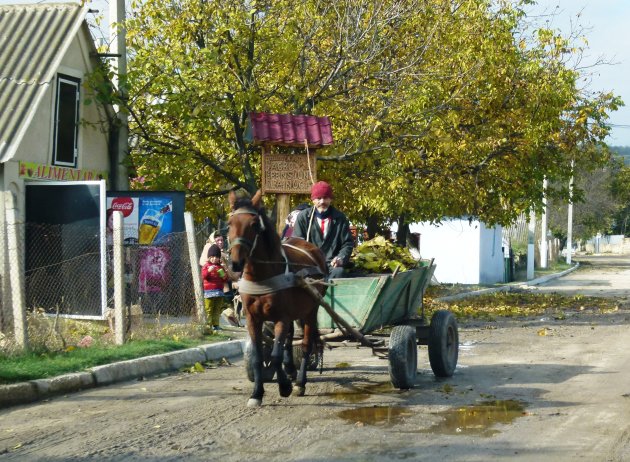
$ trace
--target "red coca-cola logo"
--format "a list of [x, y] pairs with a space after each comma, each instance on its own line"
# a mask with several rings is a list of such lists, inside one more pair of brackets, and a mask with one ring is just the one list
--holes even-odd
[[133, 212], [134, 206], [132, 198], [128, 197], [117, 197], [112, 200], [111, 208], [116, 211], [122, 212], [124, 217], [127, 217]]

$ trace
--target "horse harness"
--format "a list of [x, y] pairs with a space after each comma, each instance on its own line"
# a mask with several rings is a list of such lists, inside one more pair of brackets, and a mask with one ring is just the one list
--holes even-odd
[[[316, 276], [323, 276], [321, 269], [317, 266], [317, 262], [310, 253], [301, 248], [285, 243], [281, 245], [281, 251], [285, 264], [285, 272], [262, 281], [252, 281], [241, 278], [238, 282], [239, 292], [244, 294], [253, 295], [263, 295], [273, 293], [282, 290], [300, 286], [297, 281]], [[258, 211], [252, 208], [246, 207], [242, 207], [232, 212], [231, 215], [244, 214], [249, 214], [259, 217], [260, 228], [253, 241], [239, 236], [229, 243], [229, 249], [237, 245], [243, 246], [249, 250], [249, 257], [252, 258], [253, 253], [258, 241], [258, 237], [265, 229], [264, 220]], [[292, 272], [289, 267], [290, 263], [288, 258], [284, 249], [285, 246], [301, 252], [308, 256], [316, 266], [304, 268], [296, 272]]]

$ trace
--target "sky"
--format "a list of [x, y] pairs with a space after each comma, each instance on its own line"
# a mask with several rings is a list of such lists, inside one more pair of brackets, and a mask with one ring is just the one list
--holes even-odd
[[551, 28], [558, 29], [566, 35], [576, 26], [580, 26], [589, 46], [584, 56], [583, 65], [591, 66], [600, 59], [614, 64], [600, 65], [585, 71], [591, 73], [590, 80], [586, 82], [590, 91], [611, 91], [624, 100], [627, 105], [610, 114], [609, 122], [612, 127], [611, 135], [605, 141], [611, 146], [630, 146], [630, 39], [628, 33], [630, 29], [630, 1], [626, 0], [538, 0], [536, 6], [527, 8], [528, 15], [543, 23], [548, 20]]
[[[620, 146], [630, 146], [630, 40], [628, 32], [630, 28], [630, 0], [537, 0], [537, 4], [526, 9], [532, 20], [540, 21], [542, 26], [547, 20], [551, 28], [560, 30], [565, 36], [577, 27], [583, 30], [582, 35], [588, 40], [588, 49], [585, 54], [582, 64], [587, 67], [584, 72], [588, 74], [588, 79], [582, 82], [589, 91], [611, 91], [622, 98], [627, 105], [610, 114], [609, 122], [612, 127], [611, 135], [605, 140], [609, 145]], [[91, 8], [97, 9], [108, 18], [108, 4], [115, 0], [87, 0], [87, 5]], [[37, 0], [0, 0], [0, 4], [31, 3], [42, 3]], [[599, 60], [611, 63], [592, 67]]]

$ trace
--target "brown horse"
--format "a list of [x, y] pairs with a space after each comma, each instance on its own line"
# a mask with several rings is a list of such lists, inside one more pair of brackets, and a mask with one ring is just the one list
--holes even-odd
[[[308, 361], [318, 337], [317, 320], [318, 302], [302, 288], [296, 287], [294, 278], [303, 276], [326, 277], [327, 269], [324, 256], [318, 247], [302, 239], [291, 238], [283, 244], [262, 207], [262, 194], [259, 190], [252, 199], [237, 199], [234, 193], [230, 193], [229, 202], [232, 210], [229, 220], [229, 249], [233, 271], [244, 271], [239, 287], [247, 322], [248, 330], [253, 347], [252, 358], [254, 388], [248, 403], [248, 407], [261, 406], [264, 393], [262, 365], [263, 361], [262, 328], [265, 321], [274, 321], [274, 338], [271, 356], [271, 365], [275, 371], [281, 397], [288, 397], [292, 392], [291, 377], [297, 376], [295, 390], [300, 397], [304, 394]], [[293, 323], [296, 319], [303, 323], [302, 358], [299, 371], [296, 375], [292, 349]], [[323, 295], [326, 289], [322, 284], [316, 289]]]

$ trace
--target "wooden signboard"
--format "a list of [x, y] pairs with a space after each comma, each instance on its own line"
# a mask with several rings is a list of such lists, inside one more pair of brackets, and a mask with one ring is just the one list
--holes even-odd
[[[312, 152], [310, 155], [302, 154], [287, 154], [264, 152], [262, 158], [262, 189], [263, 193], [306, 194], [310, 194], [311, 185], [317, 181], [316, 176], [316, 157]], [[310, 161], [310, 171], [309, 168], [309, 159]]]

